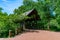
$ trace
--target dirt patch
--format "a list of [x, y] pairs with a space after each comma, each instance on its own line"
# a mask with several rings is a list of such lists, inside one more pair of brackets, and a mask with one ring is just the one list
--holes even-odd
[[30, 32], [32, 31], [28, 32], [26, 32], [13, 38], [9, 38], [5, 39], [5, 38], [0, 39], [1, 40], [60, 40], [60, 32], [53, 32], [41, 30], [36, 30], [34, 31]]

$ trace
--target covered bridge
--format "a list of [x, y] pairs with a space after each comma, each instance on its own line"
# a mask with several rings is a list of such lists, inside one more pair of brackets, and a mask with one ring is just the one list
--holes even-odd
[[21, 21], [16, 21], [18, 22], [22, 25], [20, 26], [24, 28], [23, 29], [27, 28], [28, 29], [35, 29], [37, 27], [35, 27], [37, 24], [37, 20], [40, 20], [40, 15], [39, 17], [38, 13], [36, 9], [31, 9], [33, 10], [30, 10], [22, 14], [21, 13], [20, 19], [21, 17]]

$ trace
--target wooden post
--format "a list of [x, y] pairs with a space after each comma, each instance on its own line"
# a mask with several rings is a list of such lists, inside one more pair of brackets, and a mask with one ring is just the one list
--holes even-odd
[[48, 24], [47, 28], [49, 31], [50, 27], [50, 17], [48, 20]]
[[23, 30], [25, 30], [25, 21], [23, 24]]
[[18, 29], [16, 27], [15, 31], [15, 35], [19, 34], [18, 33]]
[[21, 28], [19, 26], [18, 31], [19, 35], [21, 32]]
[[1, 36], [1, 27], [0, 29], [0, 38]]
[[49, 21], [47, 28], [49, 31], [50, 27], [49, 29], [50, 25], [50, 22]]
[[9, 37], [13, 36], [12, 35], [12, 30], [9, 30]]
[[1, 38], [1, 34], [0, 32], [0, 36]]

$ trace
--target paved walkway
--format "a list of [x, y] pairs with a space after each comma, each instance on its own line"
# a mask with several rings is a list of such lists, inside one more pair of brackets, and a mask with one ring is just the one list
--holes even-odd
[[30, 32], [26, 32], [13, 38], [9, 38], [5, 39], [4, 38], [0, 39], [1, 40], [60, 40], [60, 32], [53, 32], [41, 30], [37, 30]]

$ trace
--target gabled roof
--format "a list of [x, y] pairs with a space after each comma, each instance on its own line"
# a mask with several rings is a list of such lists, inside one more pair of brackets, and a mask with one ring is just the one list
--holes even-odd
[[30, 10], [22, 14], [22, 15], [26, 16], [30, 14], [34, 9], [33, 9], [31, 10]]
[[[18, 15], [18, 18], [16, 20], [19, 21], [27, 20], [29, 17], [26, 16], [30, 15], [31, 14], [31, 15], [33, 14], [32, 12], [35, 11], [35, 12], [38, 12], [35, 9], [30, 10], [20, 15]], [[32, 13], [32, 14], [31, 13]]]
[[30, 10], [18, 16], [22, 19], [28, 18], [27, 17], [28, 15], [32, 13], [31, 12], [35, 11], [37, 10], [34, 9]]

